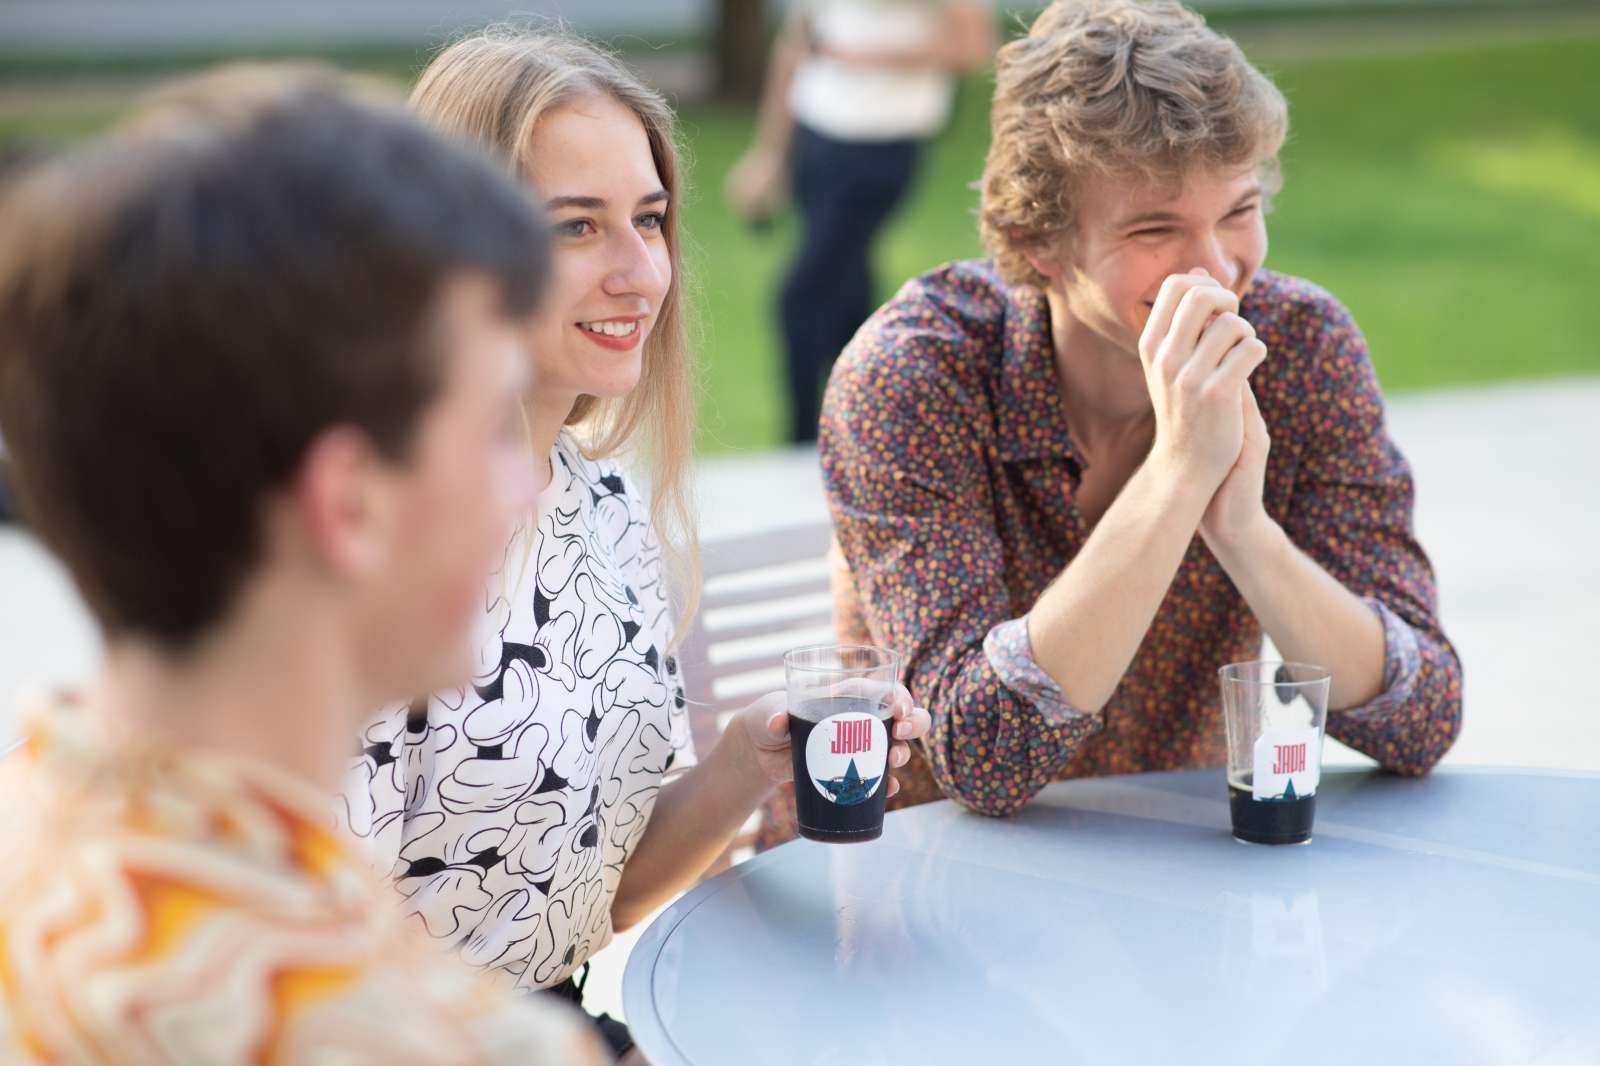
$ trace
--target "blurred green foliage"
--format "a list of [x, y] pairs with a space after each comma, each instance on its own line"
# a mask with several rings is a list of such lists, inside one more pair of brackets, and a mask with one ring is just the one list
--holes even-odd
[[[1340, 48], [1331, 54], [1274, 43], [1249, 48], [1290, 100], [1292, 133], [1283, 157], [1286, 182], [1269, 222], [1272, 267], [1318, 281], [1349, 305], [1366, 332], [1385, 388], [1398, 391], [1600, 371], [1600, 114], [1600, 20], [1541, 36], [1473, 37], [1453, 46], [1427, 40]], [[762, 233], [750, 232], [723, 209], [720, 188], [729, 167], [748, 142], [753, 118], [747, 110], [692, 104], [681, 113], [693, 187], [683, 206], [692, 252], [687, 274], [697, 296], [704, 450], [716, 452], [776, 444], [782, 431], [778, 340], [772, 323], [775, 292], [796, 232], [791, 218]], [[878, 274], [884, 298], [905, 279], [950, 259], [979, 254], [973, 214], [987, 139], [987, 78], [973, 78], [963, 86], [952, 125], [928, 153], [918, 185], [877, 249]], [[15, 88], [0, 115], [0, 141], [73, 139], [106, 125], [116, 107], [38, 88], [37, 106], [17, 106]], [[422, 56], [390, 52], [332, 57], [401, 80], [413, 74]]]

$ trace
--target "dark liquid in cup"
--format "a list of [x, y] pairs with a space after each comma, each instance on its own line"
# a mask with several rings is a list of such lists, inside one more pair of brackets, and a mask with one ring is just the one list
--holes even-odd
[[[831, 843], [869, 841], [881, 836], [887, 793], [888, 753], [892, 724], [881, 701], [852, 697], [831, 697], [807, 701], [789, 714], [797, 821], [800, 835], [811, 840]], [[819, 726], [831, 731], [825, 736], [828, 765], [806, 765], [811, 736]], [[881, 731], [864, 727], [871, 724], [857, 720], [844, 727], [829, 720], [840, 714], [868, 714], [883, 723]]]
[[1234, 837], [1251, 843], [1266, 844], [1297, 844], [1311, 840], [1315, 808], [1315, 795], [1290, 799], [1254, 799], [1252, 791], [1253, 775], [1243, 775], [1242, 782], [1229, 781], [1230, 809]]

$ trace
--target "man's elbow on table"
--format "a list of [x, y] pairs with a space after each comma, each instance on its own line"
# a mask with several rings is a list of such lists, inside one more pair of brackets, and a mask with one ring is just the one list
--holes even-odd
[[936, 773], [936, 779], [944, 795], [968, 810], [988, 817], [1003, 818], [1013, 816], [1031, 800], [1034, 794], [1013, 783], [987, 782], [978, 780], [975, 770], [971, 775], [959, 772], [954, 775]]
[[969, 798], [958, 794], [950, 797], [967, 809], [981, 815], [997, 818], [1008, 818], [1013, 816], [1025, 806], [1031, 797], [1023, 796], [985, 794], [981, 796]]
[[924, 749], [933, 783], [944, 797], [973, 812], [991, 817], [1011, 817], [1033, 796], [1019, 785], [1005, 763], [995, 758], [995, 751], [983, 744], [974, 752], [973, 745], [959, 743], [960, 731], [949, 715], [947, 706], [942, 706], [935, 697], [926, 703], [935, 722]]
[[1386, 764], [1386, 768], [1400, 776], [1421, 777], [1433, 770], [1454, 745], [1462, 727], [1461, 701], [1458, 693], [1448, 708], [1414, 727], [1414, 735], [1407, 737], [1400, 758], [1392, 764]]
[[[1378, 761], [1383, 770], [1405, 777], [1421, 777], [1435, 768], [1456, 742], [1464, 722], [1460, 664], [1453, 660], [1447, 664], [1435, 664], [1425, 672], [1409, 699], [1389, 713], [1403, 718], [1385, 724], [1383, 719], [1369, 725], [1365, 737], [1339, 736]], [[1333, 716], [1330, 712], [1330, 732], [1333, 732]]]

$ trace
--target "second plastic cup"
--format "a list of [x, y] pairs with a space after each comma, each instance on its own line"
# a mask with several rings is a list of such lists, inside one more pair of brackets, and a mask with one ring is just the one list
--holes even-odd
[[1233, 834], [1240, 841], [1259, 844], [1297, 844], [1311, 841], [1331, 675], [1321, 667], [1299, 663], [1258, 661], [1230, 664], [1219, 669], [1223, 710], [1228, 742], [1228, 783]]

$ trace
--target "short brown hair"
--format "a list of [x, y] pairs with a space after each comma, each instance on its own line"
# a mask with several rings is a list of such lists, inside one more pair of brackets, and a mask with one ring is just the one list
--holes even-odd
[[992, 140], [981, 184], [980, 229], [1002, 277], [1014, 284], [1044, 284], [1024, 253], [1041, 243], [1071, 236], [1076, 224], [1075, 201], [1083, 178], [1094, 173], [1175, 186], [1193, 166], [1257, 166], [1269, 194], [1280, 185], [1277, 157], [1287, 131], [1287, 106], [1274, 84], [1251, 65], [1234, 41], [1208, 28], [1200, 15], [1176, 2], [1121, 0], [1057, 0], [1035, 20], [1028, 34], [999, 49], [991, 120]]
[[202, 76], [160, 94], [106, 139], [27, 174], [0, 204], [0, 421], [24, 516], [66, 563], [108, 636], [134, 633], [180, 648], [220, 618], [258, 557], [263, 497], [290, 482], [314, 438], [336, 424], [360, 427], [386, 456], [404, 462], [420, 416], [442, 384], [444, 366], [431, 328], [441, 292], [454, 277], [476, 273], [498, 284], [508, 319], [531, 311], [544, 282], [549, 242], [540, 211], [522, 189], [491, 162], [442, 138], [392, 101], [378, 100], [327, 70], [245, 67]]

